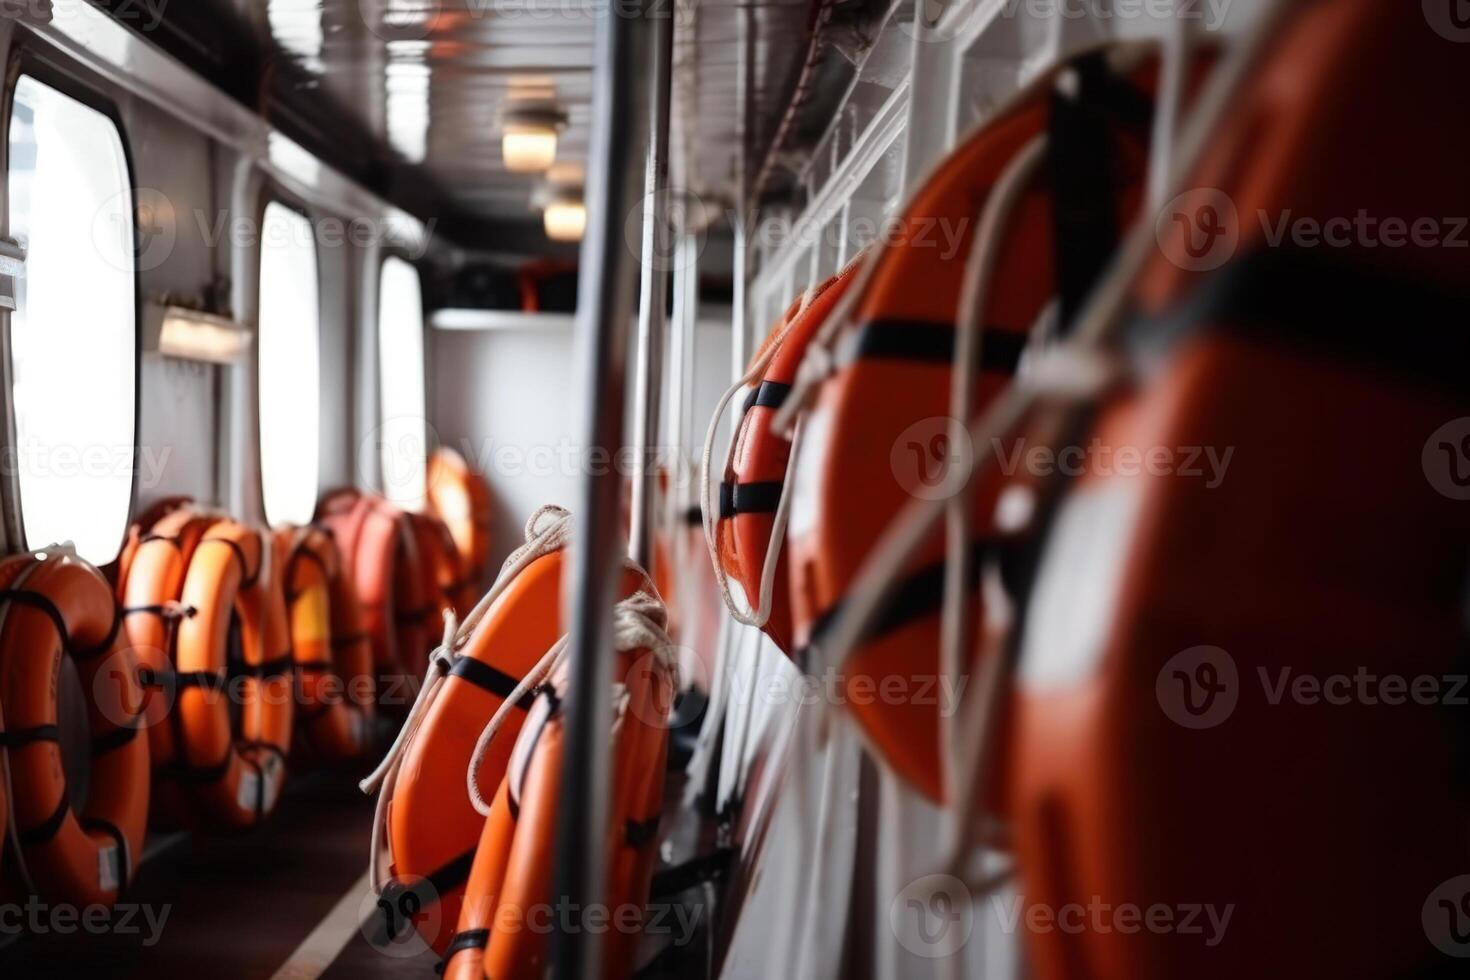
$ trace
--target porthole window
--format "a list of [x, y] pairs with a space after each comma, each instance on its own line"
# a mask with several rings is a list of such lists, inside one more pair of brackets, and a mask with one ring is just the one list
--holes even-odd
[[379, 448], [385, 496], [401, 506], [417, 510], [424, 504], [427, 445], [423, 301], [419, 274], [409, 262], [391, 256], [382, 265], [380, 279], [378, 337], [380, 374], [380, 409]]
[[102, 565], [118, 554], [130, 515], [136, 466], [137, 304], [135, 279], [138, 251], [131, 176], [121, 133], [111, 117], [27, 75], [17, 81], [10, 127], [8, 188], [11, 233], [27, 251], [26, 273], [17, 282], [17, 307], [12, 318], [13, 394], [17, 443], [11, 464], [17, 469], [23, 530], [29, 548], [72, 540], [80, 556]]
[[313, 226], [305, 215], [274, 201], [267, 206], [262, 227], [259, 296], [259, 428], [264, 513], [271, 524], [305, 524], [313, 518], [318, 490], [320, 450], [320, 368], [318, 266]]

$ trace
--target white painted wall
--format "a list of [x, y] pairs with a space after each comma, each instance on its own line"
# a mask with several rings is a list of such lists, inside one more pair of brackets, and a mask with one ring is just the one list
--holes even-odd
[[[432, 339], [429, 405], [432, 426], [440, 442], [458, 449], [487, 475], [496, 499], [495, 562], [520, 543], [524, 522], [535, 509], [550, 502], [571, 508], [575, 500], [583, 440], [580, 406], [572, 374], [574, 367], [573, 334], [569, 328], [474, 331], [436, 330]], [[694, 430], [701, 441], [715, 402], [730, 378], [729, 320], [712, 310], [710, 318], [700, 324], [696, 336]]]

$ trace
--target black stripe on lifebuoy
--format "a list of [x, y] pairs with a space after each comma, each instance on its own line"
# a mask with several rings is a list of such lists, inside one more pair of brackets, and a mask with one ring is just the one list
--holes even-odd
[[71, 810], [64, 786], [61, 800], [55, 811], [44, 821], [36, 826], [20, 832], [19, 841], [22, 848], [29, 848], [46, 844], [58, 834]]
[[125, 724], [104, 735], [94, 738], [91, 743], [91, 754], [94, 759], [130, 744], [138, 734], [142, 717], [141, 714], [134, 716]]
[[392, 879], [385, 886], [380, 897], [396, 910], [404, 895], [413, 894], [419, 899], [421, 911], [433, 903], [437, 903], [442, 895], [466, 883], [472, 870], [476, 849], [472, 847], [422, 878], [417, 879], [411, 886], [398, 879]]
[[228, 673], [231, 678], [242, 676], [264, 680], [288, 675], [292, 673], [295, 667], [293, 655], [289, 651], [270, 660], [254, 665], [236, 661], [229, 664]]
[[191, 688], [209, 689], [217, 693], [223, 691], [229, 681], [226, 676], [214, 671], [176, 672], [160, 671], [146, 667], [139, 669], [139, 684], [145, 687], [165, 690], [180, 691]]
[[[63, 614], [53, 601], [47, 596], [38, 592], [26, 590], [0, 590], [0, 603], [11, 602], [31, 607], [45, 614], [51, 621], [60, 640], [63, 652], [72, 657], [74, 661], [84, 661], [96, 655], [98, 648], [74, 648]], [[115, 610], [113, 628], [104, 647], [100, 648], [100, 652], [106, 652], [111, 646], [121, 625], [121, 618]]]
[[122, 629], [123, 619], [121, 610], [114, 601], [113, 608], [113, 618], [107, 635], [101, 642], [93, 646], [73, 649], [72, 656], [74, 662], [83, 663], [104, 655], [112, 649]]
[[[857, 361], [873, 359], [914, 361], [950, 366], [954, 359], [955, 328], [953, 324], [908, 320], [872, 320], [844, 335], [839, 343], [837, 359], [839, 365], [846, 367]], [[980, 367], [981, 371], [1013, 374], [1028, 341], [1026, 334], [988, 326], [983, 331]]]
[[475, 929], [455, 933], [447, 947], [442, 960], [435, 968], [436, 973], [442, 975], [449, 962], [460, 952], [470, 949], [483, 949], [488, 945], [489, 929]]
[[656, 838], [661, 819], [657, 815], [643, 821], [627, 820], [625, 826], [625, 843], [630, 847], [636, 850], [641, 849], [649, 844]]
[[[456, 661], [450, 672], [450, 676], [461, 678], [479, 688], [504, 699], [509, 698], [519, 684], [520, 680], [494, 667], [472, 657], [464, 656]], [[525, 693], [516, 704], [519, 709], [527, 711], [534, 702], [536, 692], [532, 690]]]
[[200, 541], [200, 545], [211, 543], [222, 544], [230, 548], [239, 564], [241, 580], [238, 586], [239, 591], [247, 591], [255, 586], [259, 573], [258, 567], [252, 575], [248, 559], [242, 546], [232, 539], [220, 537], [207, 537]]
[[[924, 567], [901, 580], [884, 605], [883, 610], [864, 636], [864, 642], [870, 642], [897, 630], [927, 615], [937, 613], [942, 606], [945, 571], [945, 564], [942, 560]], [[802, 671], [807, 673], [812, 647], [819, 645], [845, 604], [840, 600], [818, 616], [812, 625], [807, 646], [797, 651], [795, 659]], [[997, 553], [1009, 543], [1003, 539], [985, 537], [971, 542], [970, 569], [971, 587], [978, 586], [981, 561], [985, 556]]]
[[741, 514], [766, 514], [773, 513], [778, 509], [783, 488], [783, 483], [779, 481], [744, 483], [722, 483], [720, 490], [720, 519], [725, 520]]
[[14, 749], [41, 742], [59, 743], [60, 737], [59, 727], [55, 725], [42, 725], [23, 729], [18, 729], [7, 732], [0, 732], [0, 747]]

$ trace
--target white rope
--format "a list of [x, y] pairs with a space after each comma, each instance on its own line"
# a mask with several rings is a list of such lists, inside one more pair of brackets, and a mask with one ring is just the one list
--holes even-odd
[[[973, 417], [978, 369], [982, 361], [986, 318], [1004, 242], [1024, 196], [1047, 157], [1048, 139], [1043, 134], [1030, 140], [1000, 174], [981, 210], [976, 235], [967, 261], [957, 320], [951, 384], [950, 415], [959, 425]], [[958, 690], [965, 652], [973, 641], [966, 611], [970, 594], [971, 483], [968, 478], [947, 502], [945, 575], [942, 599], [939, 662], [940, 675], [950, 681], [949, 690]], [[940, 779], [947, 798], [955, 804], [971, 798], [965, 774], [970, 771], [960, 757], [958, 710], [941, 713]]]
[[[770, 596], [766, 584], [767, 577], [774, 581], [774, 552], [768, 550], [766, 566], [770, 576], [763, 574], [761, 592], [750, 614], [739, 608], [732, 597], [728, 575], [720, 560], [716, 531], [717, 518], [713, 511], [710, 473], [715, 441], [729, 403], [744, 387], [759, 384], [781, 345], [772, 342], [754, 361], [746, 373], [725, 391], [719, 401], [705, 439], [701, 457], [700, 480], [700, 501], [703, 529], [710, 560], [722, 600], [734, 619], [746, 626], [763, 627], [770, 616]], [[730, 481], [733, 477], [733, 461], [739, 438], [738, 422], [722, 467], [722, 481]], [[787, 487], [783, 487], [782, 500], [787, 496]], [[772, 545], [778, 540], [773, 533]]]
[[381, 874], [380, 857], [385, 845], [386, 815], [392, 800], [401, 766], [422, 724], [465, 645], [485, 615], [514, 579], [534, 561], [565, 547], [570, 537], [571, 516], [564, 508], [548, 505], [537, 510], [526, 523], [524, 544], [507, 557], [493, 585], [461, 623], [450, 609], [444, 612], [445, 627], [441, 643], [430, 655], [423, 683], [396, 738], [379, 766], [358, 785], [365, 794], [379, 793], [374, 815], [370, 848], [370, 877], [375, 893], [380, 894], [387, 881]]
[[[646, 648], [654, 658], [656, 665], [672, 677], [676, 687], [678, 666], [676, 650], [666, 631], [668, 616], [667, 607], [655, 592], [641, 590], [614, 606], [613, 627], [613, 649], [616, 653]], [[570, 634], [563, 634], [506, 698], [479, 735], [466, 772], [466, 788], [471, 803], [482, 816], [489, 816], [491, 806], [479, 784], [478, 775], [488, 751], [510, 714], [526, 694], [540, 686], [562, 665], [570, 645]], [[615, 701], [625, 702], [626, 690], [620, 682], [613, 685]]]

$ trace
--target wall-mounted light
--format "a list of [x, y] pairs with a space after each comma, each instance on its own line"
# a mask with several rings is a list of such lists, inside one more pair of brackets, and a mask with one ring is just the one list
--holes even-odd
[[543, 212], [543, 224], [546, 235], [555, 242], [576, 242], [581, 240], [585, 231], [587, 216], [581, 187], [561, 187], [552, 189]]
[[502, 118], [502, 151], [504, 164], [509, 171], [520, 173], [541, 173], [549, 169], [555, 161], [559, 134], [566, 124], [566, 115], [553, 106], [525, 106], [507, 110]]
[[253, 334], [232, 320], [199, 311], [169, 305], [161, 310], [162, 319], [158, 342], [158, 352], [167, 357], [218, 364], [231, 364], [240, 360], [249, 348]]

